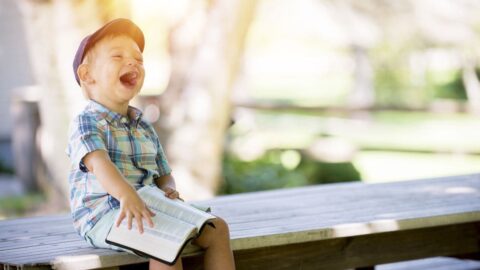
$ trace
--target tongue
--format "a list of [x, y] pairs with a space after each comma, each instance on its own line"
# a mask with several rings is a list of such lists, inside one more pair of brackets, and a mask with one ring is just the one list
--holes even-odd
[[129, 85], [127, 86], [132, 86], [136, 84], [137, 78], [137, 74], [134, 72], [128, 72], [120, 77], [120, 81], [124, 84]]

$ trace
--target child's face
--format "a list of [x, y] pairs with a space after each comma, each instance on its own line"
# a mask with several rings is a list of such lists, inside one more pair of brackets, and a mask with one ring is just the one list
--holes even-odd
[[137, 44], [130, 38], [126, 36], [117, 36], [113, 37], [107, 37], [99, 41], [92, 50], [92, 54], [89, 61], [89, 73], [92, 80], [90, 84], [91, 94], [95, 100], [105, 105], [109, 105], [113, 107], [127, 105], [130, 100], [138, 94], [143, 84], [145, 73], [143, 65], [143, 56]]

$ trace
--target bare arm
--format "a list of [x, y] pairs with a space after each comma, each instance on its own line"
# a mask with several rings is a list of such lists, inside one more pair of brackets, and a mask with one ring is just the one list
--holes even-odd
[[175, 189], [176, 187], [175, 181], [172, 175], [171, 174], [167, 174], [159, 177], [155, 179], [155, 184], [161, 189], [165, 187], [169, 187]]
[[166, 196], [172, 199], [179, 198], [179, 194], [176, 190], [176, 186], [175, 181], [172, 175], [171, 174], [167, 174], [159, 177], [155, 179], [155, 183], [158, 187], [164, 191]]
[[97, 150], [89, 153], [82, 160], [90, 172], [92, 172], [105, 190], [115, 198], [120, 201], [120, 214], [116, 222], [116, 226], [118, 226], [124, 218], [127, 218], [128, 224], [128, 228], [131, 229], [132, 225], [132, 220], [135, 219], [140, 233], [143, 233], [143, 227], [142, 218], [145, 218], [150, 227], [153, 227], [153, 223], [151, 219], [152, 213], [138, 195], [135, 189], [130, 185], [110, 159], [107, 153], [101, 150]]

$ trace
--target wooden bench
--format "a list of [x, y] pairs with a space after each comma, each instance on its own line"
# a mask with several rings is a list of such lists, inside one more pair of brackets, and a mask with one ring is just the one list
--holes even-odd
[[[392, 262], [437, 256], [452, 256], [462, 254], [480, 254], [480, 174], [471, 175], [377, 184], [364, 184], [359, 182], [323, 185], [289, 189], [224, 196], [203, 202], [212, 206], [213, 213], [223, 217], [230, 224], [232, 243], [238, 269], [339, 269], [367, 267]], [[143, 263], [145, 259], [124, 253], [90, 248], [73, 230], [70, 217], [65, 215], [0, 221], [0, 265], [5, 269], [74, 269], [117, 268], [124, 265]], [[185, 269], [201, 269], [202, 254], [194, 250], [188, 250], [183, 257]]]

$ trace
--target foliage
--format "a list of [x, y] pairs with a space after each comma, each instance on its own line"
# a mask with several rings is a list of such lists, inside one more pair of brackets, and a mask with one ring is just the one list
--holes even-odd
[[302, 153], [300, 162], [295, 169], [288, 169], [281, 161], [282, 150], [270, 150], [263, 156], [253, 161], [243, 161], [239, 159], [232, 153], [226, 153], [223, 162], [223, 174], [225, 180], [220, 191], [221, 194], [230, 194], [255, 191], [275, 189], [327, 183], [351, 181], [360, 180], [360, 174], [350, 162], [342, 163], [330, 163], [317, 161], [310, 158], [306, 155]]
[[377, 47], [372, 55], [372, 59], [375, 71], [374, 86], [376, 93], [376, 103], [381, 106], [404, 107], [421, 107], [426, 104], [431, 97], [431, 93], [425, 90], [425, 85], [414, 83], [416, 79], [409, 64], [409, 56], [418, 44], [411, 44], [405, 43], [400, 46], [384, 43]]
[[31, 193], [29, 194], [16, 196], [0, 197], [0, 217], [7, 217], [11, 218], [17, 216], [22, 216], [38, 207], [38, 205], [45, 201], [46, 199], [44, 195], [40, 193]]
[[457, 71], [440, 72], [429, 74], [429, 84], [434, 90], [434, 98], [440, 98], [458, 100], [467, 100], [467, 96], [465, 87], [463, 83], [461, 71], [457, 69]]

